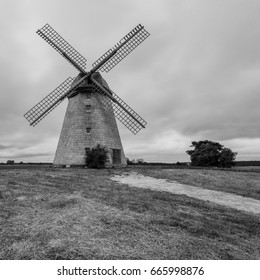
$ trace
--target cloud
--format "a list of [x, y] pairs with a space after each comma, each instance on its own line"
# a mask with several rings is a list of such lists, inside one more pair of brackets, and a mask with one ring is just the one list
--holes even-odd
[[[138, 157], [157, 160], [188, 159], [185, 153], [191, 141], [207, 139], [231, 144], [245, 158], [255, 157], [260, 149], [256, 143], [260, 137], [259, 119], [260, 87], [260, 56], [259, 52], [260, 36], [259, 1], [228, 0], [224, 1], [210, 0], [183, 1], [171, 0], [130, 1], [114, 0], [109, 1], [99, 0], [56, 1], [44, 0], [33, 1], [27, 0], [16, 1], [10, 0], [1, 0], [2, 14], [0, 21], [1, 50], [0, 55], [1, 66], [0, 85], [0, 141], [1, 157], [4, 150], [7, 156], [31, 157], [35, 159], [53, 159], [66, 107], [67, 100], [57, 108], [36, 127], [30, 127], [22, 115], [54, 89], [69, 76], [75, 77], [78, 72], [34, 32], [48, 22], [74, 47], [88, 59], [87, 69], [91, 69], [91, 64], [116, 43], [138, 23], [143, 24], [152, 35], [111, 71], [104, 76], [113, 90], [148, 122], [147, 128], [134, 136], [125, 128], [119, 125], [126, 153], [134, 158]], [[10, 21], [10, 11], [12, 11], [12, 20]]]
[[223, 144], [227, 147], [232, 149], [233, 151], [238, 153], [236, 158], [238, 159], [236, 160], [259, 160], [260, 156], [260, 138], [256, 138], [252, 139], [247, 137], [244, 138], [240, 138], [228, 140], [223, 142]]
[[[244, 5], [240, 0], [235, 5], [233, 1], [228, 1], [224, 5], [211, 0], [201, 8], [196, 1], [181, 14], [183, 18], [177, 27], [173, 27], [173, 35], [176, 39], [168, 38], [167, 43], [173, 48], [165, 49], [158, 65], [154, 65], [154, 81], [156, 92], [149, 100], [158, 125], [163, 130], [171, 127], [188, 136], [199, 134], [219, 140], [229, 139], [236, 137], [258, 137], [260, 132], [257, 124], [260, 114], [256, 107], [260, 100], [259, 94], [260, 84], [258, 78], [259, 68], [259, 53], [256, 46], [260, 45], [260, 29], [256, 27], [258, 3], [254, 2], [255, 6]], [[234, 4], [235, 6], [233, 13], [230, 13]]]
[[12, 148], [12, 145], [1, 145], [0, 143], [0, 150], [2, 150]]
[[32, 139], [30, 143], [20, 143], [20, 145], [18, 141], [15, 141], [16, 145], [10, 145], [7, 149], [1, 150], [0, 159], [1, 161], [5, 161], [11, 158], [12, 159], [16, 159], [17, 161], [26, 160], [30, 161], [30, 159], [38, 161], [52, 162], [54, 153], [57, 146], [57, 139], [55, 138], [49, 138], [51, 137], [39, 141], [33, 140]]

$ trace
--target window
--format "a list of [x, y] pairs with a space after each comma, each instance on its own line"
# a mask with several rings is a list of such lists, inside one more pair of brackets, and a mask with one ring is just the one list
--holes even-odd
[[86, 111], [89, 111], [87, 112], [91, 111], [91, 105], [86, 105]]
[[89, 127], [86, 128], [86, 133], [89, 134], [90, 134], [91, 130], [91, 128]]
[[91, 93], [86, 93], [86, 99], [91, 99]]

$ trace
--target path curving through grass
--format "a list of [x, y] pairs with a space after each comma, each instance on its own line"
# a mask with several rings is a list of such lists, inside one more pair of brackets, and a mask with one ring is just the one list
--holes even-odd
[[132, 187], [145, 188], [157, 191], [163, 191], [176, 194], [183, 195], [206, 201], [209, 201], [221, 205], [243, 211], [256, 214], [260, 214], [260, 201], [258, 200], [233, 194], [225, 192], [210, 190], [198, 187], [182, 184], [175, 181], [169, 181], [165, 179], [159, 179], [148, 176], [141, 175], [135, 172], [130, 172], [130, 173], [119, 175], [114, 175], [111, 179], [117, 182], [128, 185]]

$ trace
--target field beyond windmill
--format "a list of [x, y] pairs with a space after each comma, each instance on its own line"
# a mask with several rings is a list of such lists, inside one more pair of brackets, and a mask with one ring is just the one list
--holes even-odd
[[260, 216], [256, 212], [237, 210], [231, 205], [227, 206], [182, 194], [172, 193], [163, 188], [156, 190], [131, 186], [114, 179], [136, 174], [143, 178], [165, 180], [169, 183], [177, 183], [192, 186], [200, 191], [216, 191], [239, 197], [260, 203], [260, 169], [256, 167], [250, 168], [234, 168], [230, 170], [178, 168], [146, 167], [131, 167], [123, 169], [63, 169], [44, 166], [23, 165], [6, 167], [2, 165], [0, 171], [0, 201], [1, 241], [0, 259], [260, 259]]

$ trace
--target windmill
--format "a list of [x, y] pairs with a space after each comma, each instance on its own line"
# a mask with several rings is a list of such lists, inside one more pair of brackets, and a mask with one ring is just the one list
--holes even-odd
[[35, 32], [41, 37], [80, 72], [76, 78], [69, 77], [25, 114], [24, 117], [29, 121], [30, 125], [35, 126], [65, 99], [68, 98], [68, 104], [54, 160], [53, 165], [84, 165], [85, 161], [86, 151], [98, 144], [106, 146], [109, 151], [109, 161], [107, 165], [125, 165], [126, 161], [115, 117], [120, 121], [134, 134], [138, 133], [142, 129], [148, 124], [129, 106], [117, 95], [110, 89], [107, 83], [98, 71], [107, 73], [147, 38], [150, 34], [139, 24], [103, 55], [91, 65], [93, 68], [89, 71], [85, 71], [86, 59], [78, 52], [65, 40], [48, 24]]

